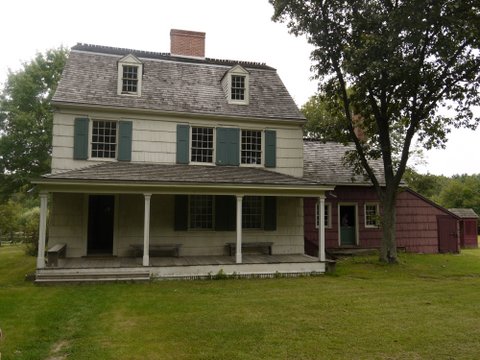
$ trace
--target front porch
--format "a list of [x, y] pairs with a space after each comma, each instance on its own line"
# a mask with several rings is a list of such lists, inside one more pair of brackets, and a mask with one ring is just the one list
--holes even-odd
[[157, 278], [166, 279], [194, 279], [215, 278], [215, 276], [232, 275], [240, 277], [257, 277], [296, 276], [325, 273], [329, 263], [320, 261], [317, 257], [299, 254], [262, 255], [256, 254], [244, 254], [242, 264], [237, 263], [235, 256], [195, 256], [173, 257], [150, 257], [150, 266], [143, 266], [142, 258], [128, 257], [88, 257], [59, 259], [58, 267], [45, 268], [37, 270], [36, 283], [88, 282], [101, 281], [146, 281]]

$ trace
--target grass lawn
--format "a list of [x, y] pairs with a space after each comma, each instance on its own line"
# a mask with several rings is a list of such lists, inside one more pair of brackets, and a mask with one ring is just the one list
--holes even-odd
[[24, 280], [24, 274], [33, 272], [35, 259], [24, 255], [21, 246], [1, 246], [0, 251], [0, 324], [3, 334], [0, 344], [1, 360], [18, 359], [327, 359], [477, 359], [480, 355], [480, 250], [465, 250], [459, 255], [423, 255], [401, 254], [399, 266], [378, 265], [375, 257], [359, 257], [340, 261], [335, 275], [298, 278], [186, 281], [161, 281], [143, 284], [125, 284], [38, 286]]

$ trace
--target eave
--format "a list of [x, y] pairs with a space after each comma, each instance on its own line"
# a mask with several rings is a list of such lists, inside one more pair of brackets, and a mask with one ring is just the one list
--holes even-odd
[[306, 119], [294, 118], [273, 118], [258, 116], [240, 116], [212, 113], [190, 112], [169, 111], [154, 109], [136, 108], [94, 104], [67, 102], [55, 100], [51, 102], [54, 107], [83, 111], [88, 110], [109, 112], [116, 113], [120, 113], [124, 115], [128, 113], [133, 114], [148, 115], [167, 116], [185, 119], [216, 120], [239, 121], [256, 122], [260, 121], [275, 124], [293, 124], [302, 126], [306, 123]]
[[141, 193], [158, 194], [197, 194], [220, 195], [248, 195], [271, 196], [302, 197], [308, 197], [323, 196], [325, 191], [332, 191], [335, 187], [326, 185], [287, 185], [253, 184], [217, 183], [208, 184], [163, 182], [112, 181], [73, 180], [39, 179], [31, 182], [38, 186], [40, 192], [95, 193], [112, 193], [137, 194]]

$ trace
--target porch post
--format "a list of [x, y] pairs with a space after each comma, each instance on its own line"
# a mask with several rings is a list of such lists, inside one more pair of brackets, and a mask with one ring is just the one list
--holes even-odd
[[37, 258], [37, 268], [40, 269], [45, 267], [45, 253], [46, 231], [47, 211], [48, 193], [40, 193], [40, 210], [39, 233], [38, 253]]
[[318, 248], [318, 257], [320, 261], [325, 261], [325, 206], [325, 198], [326, 197], [322, 196], [318, 198], [319, 210], [319, 218], [318, 237], [319, 241]]
[[241, 265], [242, 261], [242, 206], [243, 196], [239, 195], [236, 196], [237, 201], [236, 222], [236, 263]]
[[143, 266], [149, 266], [149, 249], [150, 221], [150, 202], [152, 194], [144, 194], [145, 201], [144, 212], [144, 245], [143, 262]]

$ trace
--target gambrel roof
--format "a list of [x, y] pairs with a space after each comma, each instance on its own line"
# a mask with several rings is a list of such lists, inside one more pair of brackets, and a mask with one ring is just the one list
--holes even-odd
[[[132, 109], [178, 113], [250, 118], [304, 120], [304, 116], [300, 112], [278, 75], [275, 69], [260, 63], [210, 59], [196, 59], [173, 56], [167, 53], [157, 53], [92, 45], [78, 44], [72, 48], [60, 82], [52, 101], [58, 105], [64, 104]], [[130, 97], [117, 94], [118, 61], [130, 53], [143, 62], [142, 92], [140, 97]], [[220, 81], [228, 70], [238, 64], [248, 71], [250, 78], [250, 100], [248, 106], [228, 104]]]

